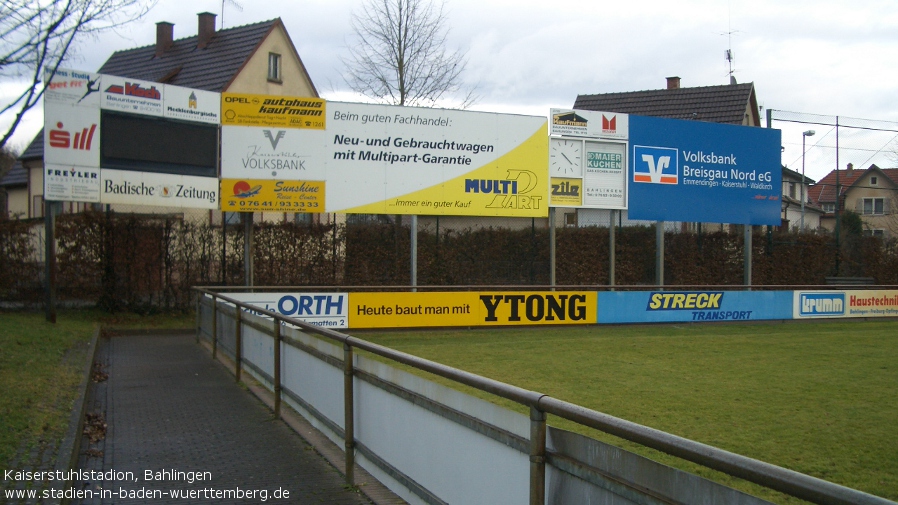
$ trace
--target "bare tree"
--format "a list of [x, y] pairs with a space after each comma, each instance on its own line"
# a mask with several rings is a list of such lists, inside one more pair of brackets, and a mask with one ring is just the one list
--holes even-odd
[[349, 47], [350, 55], [342, 60], [347, 69], [345, 81], [352, 90], [374, 99], [397, 105], [412, 105], [431, 106], [441, 99], [447, 99], [460, 92], [465, 94], [459, 106], [468, 107], [474, 100], [473, 89], [465, 90], [461, 76], [467, 64], [465, 54], [458, 50], [451, 52], [445, 48], [448, 32], [443, 2], [435, 4], [430, 0], [367, 0], [360, 11], [352, 15], [352, 26], [356, 41]]
[[5, 146], [28, 111], [38, 104], [43, 94], [46, 80], [42, 79], [44, 73], [52, 76], [73, 50], [74, 43], [83, 36], [110, 30], [141, 17], [155, 4], [155, 0], [62, 0], [46, 1], [24, 0], [0, 0], [0, 77], [7, 80], [24, 80], [26, 88], [19, 94], [0, 104], [0, 114], [16, 110], [13, 121], [0, 141], [0, 148]]

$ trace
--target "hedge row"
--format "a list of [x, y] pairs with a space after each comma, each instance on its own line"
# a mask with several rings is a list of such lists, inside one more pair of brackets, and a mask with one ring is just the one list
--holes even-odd
[[[57, 220], [58, 296], [61, 301], [91, 303], [112, 311], [188, 310], [192, 301], [191, 285], [243, 285], [243, 230], [239, 227], [226, 229], [173, 216], [122, 215], [88, 212], [62, 216]], [[290, 223], [264, 223], [254, 226], [254, 284], [258, 286], [398, 286], [410, 284], [410, 227], [384, 221], [359, 224], [309, 225]], [[548, 230], [532, 225], [520, 228], [482, 227], [418, 231], [418, 285], [548, 285], [550, 258]], [[758, 232], [752, 237], [753, 285], [820, 285], [831, 275], [870, 276], [880, 284], [898, 284], [898, 249], [894, 240], [887, 243], [876, 237], [845, 236], [838, 252], [833, 237], [809, 234]], [[665, 233], [665, 285], [741, 285], [743, 281], [743, 235], [739, 233]], [[40, 222], [0, 221], [0, 301], [38, 305], [42, 299], [43, 268]], [[558, 229], [556, 240], [556, 283], [560, 285], [606, 285], [609, 278], [609, 229], [596, 227]], [[652, 285], [655, 281], [655, 229], [650, 227], [616, 228], [615, 279], [617, 285]]]

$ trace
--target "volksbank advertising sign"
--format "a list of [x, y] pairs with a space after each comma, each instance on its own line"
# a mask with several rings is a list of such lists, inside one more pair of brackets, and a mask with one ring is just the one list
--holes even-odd
[[779, 130], [703, 122], [650, 117], [630, 116], [629, 218], [638, 220], [704, 222], [763, 225], [779, 225], [781, 221], [781, 134]]

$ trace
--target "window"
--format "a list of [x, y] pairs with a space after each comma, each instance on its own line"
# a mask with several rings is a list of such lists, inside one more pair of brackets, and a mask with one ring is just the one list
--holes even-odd
[[268, 80], [271, 81], [281, 83], [281, 55], [274, 53], [269, 53], [268, 66]]
[[310, 226], [313, 222], [313, 214], [309, 213], [296, 213], [294, 216], [294, 222], [299, 225]]
[[873, 185], [877, 185], [878, 181], [878, 178], [875, 176], [871, 176], [870, 180], [870, 184]]
[[793, 199], [797, 198], [796, 197], [796, 184], [790, 182], [789, 187], [789, 197]]
[[835, 204], [833, 203], [823, 203], [822, 206], [823, 211], [827, 213], [834, 213], [835, 211]]
[[884, 214], [884, 198], [864, 198], [862, 204], [862, 214], [867, 215], [880, 215]]
[[883, 229], [865, 229], [864, 231], [864, 235], [866, 236], [883, 237], [885, 236], [885, 230]]
[[577, 214], [575, 213], [565, 213], [564, 216], [564, 222], [565, 226], [577, 226]]

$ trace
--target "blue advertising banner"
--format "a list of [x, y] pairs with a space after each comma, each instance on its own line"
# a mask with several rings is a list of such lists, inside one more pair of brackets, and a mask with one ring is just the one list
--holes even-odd
[[793, 319], [792, 303], [793, 299], [793, 291], [642, 291], [638, 292], [598, 292], [598, 324], [684, 322], [783, 320]]
[[762, 225], [781, 225], [781, 132], [773, 129], [630, 115], [630, 143], [631, 147], [629, 217], [638, 220], [704, 222]]

